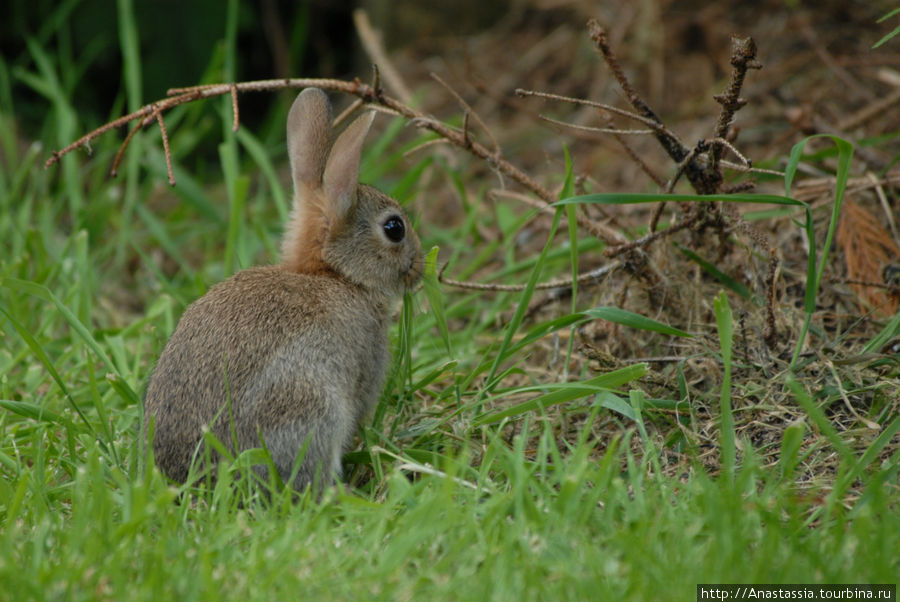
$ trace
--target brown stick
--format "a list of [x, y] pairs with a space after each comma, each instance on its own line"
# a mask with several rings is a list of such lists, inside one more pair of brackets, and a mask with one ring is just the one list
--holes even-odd
[[[466, 129], [458, 130], [385, 94], [379, 85], [371, 86], [358, 80], [350, 81], [314, 78], [287, 78], [220, 84], [211, 84], [182, 88], [173, 88], [168, 91], [169, 97], [158, 101], [95, 129], [59, 151], [54, 151], [45, 164], [47, 168], [58, 161], [61, 157], [75, 149], [87, 145], [96, 137], [136, 119], [141, 119], [140, 125], [148, 118], [152, 118], [176, 106], [197, 100], [230, 94], [234, 97], [238, 93], [317, 87], [328, 91], [345, 93], [356, 96], [364, 102], [379, 106], [405, 118], [418, 127], [430, 130], [457, 146], [484, 160], [494, 169], [532, 192], [547, 206], [559, 200], [554, 194], [504, 158], [496, 150], [490, 149], [470, 138]], [[579, 225], [597, 238], [606, 239], [600, 227], [582, 216], [578, 221]], [[118, 163], [133, 136], [134, 131], [124, 140], [111, 174], [115, 174]]]
[[[656, 114], [638, 94], [625, 76], [617, 58], [608, 43], [606, 31], [596, 19], [589, 19], [588, 24], [590, 36], [601, 53], [620, 86], [625, 93], [630, 103], [641, 116], [662, 126], [662, 121]], [[669, 133], [658, 130], [656, 134], [657, 139], [669, 155], [677, 162], [681, 162], [689, 151], [680, 141]]]
[[233, 124], [232, 131], [236, 133], [239, 129], [239, 113], [238, 96], [237, 91], [234, 85], [232, 85], [230, 91], [231, 96], [232, 100], [233, 118]]
[[733, 68], [728, 88], [724, 94], [715, 95], [713, 99], [722, 105], [715, 129], [715, 136], [717, 140], [713, 143], [710, 154], [710, 170], [718, 171], [718, 163], [722, 154], [725, 140], [734, 117], [735, 112], [748, 103], [740, 95], [748, 69], [759, 69], [763, 66], [756, 60], [757, 48], [752, 38], [741, 39], [733, 37], [732, 42], [733, 50], [731, 60]]
[[341, 92], [357, 96], [367, 102], [381, 105], [412, 121], [419, 127], [431, 130], [482, 159], [487, 160], [502, 173], [530, 190], [547, 203], [551, 203], [557, 200], [553, 194], [506, 160], [496, 156], [494, 152], [449, 126], [386, 95], [380, 90], [356, 80], [352, 82], [330, 79], [296, 78], [290, 79], [262, 80], [229, 84], [212, 84], [169, 90], [170, 96], [117, 119], [86, 134], [63, 149], [53, 152], [45, 165], [49, 167], [58, 161], [61, 157], [75, 149], [86, 145], [96, 137], [139, 118], [143, 118], [164, 112], [176, 106], [197, 100], [241, 92], [266, 91], [297, 88], [316, 87], [335, 92]]
[[[447, 266], [438, 273], [438, 281], [446, 285], [464, 289], [500, 292], [517, 292], [525, 290], [526, 285], [514, 285], [492, 284], [453, 280], [444, 277], [443, 273]], [[622, 266], [622, 262], [616, 261], [601, 267], [578, 275], [576, 281], [580, 284], [598, 279], [611, 273], [616, 269]], [[572, 278], [564, 278], [536, 284], [534, 288], [540, 290], [568, 287], [572, 286]]]
[[655, 232], [653, 232], [631, 242], [614, 247], [609, 247], [604, 251], [604, 255], [608, 257], [615, 257], [622, 254], [644, 246], [660, 238], [667, 236], [696, 224], [700, 215], [699, 213], [695, 213], [690, 217], [665, 229]]
[[168, 181], [171, 187], [176, 184], [173, 171], [168, 135], [162, 115], [160, 111], [156, 109], [155, 115], [161, 134], [166, 162]]

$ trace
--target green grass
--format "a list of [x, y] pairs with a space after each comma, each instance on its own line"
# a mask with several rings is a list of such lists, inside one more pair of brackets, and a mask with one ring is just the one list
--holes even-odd
[[[362, 429], [360, 446], [346, 456], [348, 483], [319, 502], [282, 492], [266, 498], [248, 477], [249, 453], [223, 465], [214, 489], [185, 490], [166, 482], [147, 457], [138, 435], [142, 394], [150, 369], [187, 303], [236, 269], [274, 260], [288, 193], [283, 144], [266, 142], [243, 130], [231, 135], [230, 103], [194, 103], [167, 116], [179, 184], [168, 189], [159, 141], [151, 128], [133, 143], [117, 181], [102, 175], [118, 148], [115, 134], [98, 140], [90, 158], [77, 152], [49, 171], [40, 166], [48, 147], [59, 147], [86, 129], [70, 108], [72, 87], [57, 75], [64, 64], [79, 64], [79, 56], [58, 57], [34, 44], [34, 62], [10, 75], [43, 95], [48, 110], [43, 147], [20, 151], [11, 104], [0, 104], [0, 391], [0, 600], [91, 599], [393, 599], [530, 600], [567, 599], [690, 600], [698, 583], [896, 583], [900, 570], [900, 511], [896, 356], [881, 356], [880, 380], [835, 371], [836, 385], [823, 386], [804, 359], [796, 371], [760, 376], [737, 351], [743, 335], [729, 304], [751, 301], [720, 268], [704, 260], [705, 269], [731, 292], [707, 296], [711, 322], [682, 324], [594, 302], [582, 288], [551, 317], [528, 314], [538, 281], [573, 272], [598, 247], [572, 227], [574, 204], [561, 206], [532, 256], [515, 253], [515, 232], [533, 216], [501, 208], [486, 224], [479, 199], [467, 198], [458, 226], [421, 223], [425, 247], [440, 247], [422, 291], [405, 301], [393, 339], [395, 364], [374, 418]], [[671, 373], [674, 385], [655, 389], [646, 381], [661, 371], [636, 360], [597, 373], [573, 359], [578, 328], [601, 319], [658, 351], [671, 339], [693, 341]], [[406, 205], [414, 204], [426, 168], [442, 169], [450, 186], [466, 176], [429, 160], [409, 167], [394, 124], [369, 145], [387, 150], [367, 154], [363, 170]], [[454, 274], [527, 285], [522, 293], [449, 292], [436, 281], [437, 266], [450, 257]], [[209, 115], [218, 115], [222, 133], [221, 162], [198, 174], [177, 165], [198, 144], [194, 131], [216, 136]], [[120, 24], [126, 67], [124, 105], [140, 104], [140, 64], [134, 50], [139, 30], [123, 9]], [[841, 390], [867, 390], [864, 417], [879, 430], [838, 421]], [[744, 435], [755, 416], [781, 416], [787, 406], [793, 419], [767, 444]], [[800, 300], [799, 321], [810, 327], [825, 258], [812, 253], [806, 297]], [[709, 360], [725, 372], [719, 380], [700, 384], [685, 377], [690, 359]], [[896, 317], [859, 346], [873, 353], [898, 332]], [[11, 78], [0, 76], [0, 99], [13, 98]], [[794, 340], [787, 354], [797, 360], [804, 340]], [[481, 228], [492, 228], [501, 235], [485, 241]], [[233, 62], [234, 14], [229, 26]]]

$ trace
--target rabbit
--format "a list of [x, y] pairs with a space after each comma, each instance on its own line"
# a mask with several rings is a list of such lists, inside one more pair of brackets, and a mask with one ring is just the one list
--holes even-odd
[[[265, 445], [282, 480], [299, 492], [316, 482], [328, 486], [341, 477], [341, 458], [361, 420], [373, 409], [382, 390], [389, 362], [388, 329], [393, 301], [420, 281], [424, 266], [420, 241], [398, 203], [375, 188], [357, 183], [362, 144], [374, 118], [373, 110], [359, 117], [332, 142], [332, 114], [329, 100], [321, 89], [307, 88], [298, 95], [287, 117], [287, 141], [295, 197], [290, 220], [283, 235], [280, 264], [246, 269], [213, 287], [186, 309], [151, 374], [144, 401], [146, 421], [152, 429], [152, 447], [157, 465], [171, 480], [186, 482], [192, 462], [204, 456], [201, 449], [202, 430], [206, 427], [234, 453]], [[289, 480], [300, 454], [303, 458], [293, 482]], [[267, 479], [267, 464], [253, 469]]]

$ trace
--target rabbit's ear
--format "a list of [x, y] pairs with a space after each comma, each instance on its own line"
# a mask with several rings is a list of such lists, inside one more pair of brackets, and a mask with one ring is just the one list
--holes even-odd
[[339, 218], [344, 216], [352, 205], [358, 184], [359, 170], [361, 151], [363, 142], [374, 119], [375, 111], [370, 111], [358, 118], [344, 130], [334, 143], [325, 166], [323, 180], [323, 189], [328, 200], [331, 204], [331, 211]]
[[314, 190], [320, 188], [332, 137], [332, 116], [330, 103], [325, 93], [317, 88], [306, 88], [298, 95], [289, 112], [287, 123], [287, 142], [293, 182], [295, 190]]

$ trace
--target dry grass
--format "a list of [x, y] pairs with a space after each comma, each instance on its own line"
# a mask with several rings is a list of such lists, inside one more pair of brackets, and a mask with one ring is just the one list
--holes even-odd
[[[897, 287], [880, 279], [885, 266], [897, 261], [897, 170], [890, 167], [896, 143], [866, 143], [900, 128], [896, 53], [872, 53], [869, 47], [879, 36], [871, 24], [885, 11], [876, 6], [845, 7], [837, 3], [811, 11], [791, 11], [778, 2], [751, 9], [738, 3], [717, 3], [697, 10], [685, 3], [672, 3], [650, 17], [630, 5], [598, 7], [559, 2], [549, 13], [526, 10], [496, 27], [466, 38], [448, 37], [403, 47], [391, 56], [408, 87], [424, 91], [426, 112], [448, 118], [462, 108], [442, 87], [424, 84], [432, 70], [449, 83], [488, 127], [506, 154], [537, 181], [558, 191], [563, 143], [572, 155], [579, 187], [592, 192], [648, 192], [660, 189], [648, 172], [670, 178], [676, 168], [650, 137], [628, 137], [629, 154], [612, 135], [557, 127], [538, 120], [538, 112], [578, 126], [608, 127], [603, 111], [515, 96], [521, 87], [631, 108], [588, 38], [584, 22], [599, 15], [632, 83], [670, 129], [688, 142], [711, 136], [719, 107], [713, 100], [729, 74], [730, 35], [753, 36], [764, 69], [749, 74], [741, 96], [747, 100], [730, 131], [734, 144], [754, 165], [782, 171], [791, 146], [810, 134], [829, 132], [854, 142], [856, 149], [837, 248], [827, 264], [813, 322], [819, 328], [808, 340], [796, 371], [855, 450], [863, 451], [900, 407], [895, 341], [872, 353], [862, 351], [896, 312]], [[783, 216], [746, 222], [732, 213], [721, 230], [688, 230], [646, 247], [646, 263], [637, 270], [620, 269], [579, 291], [579, 307], [615, 305], [701, 335], [691, 339], [672, 339], [599, 321], [580, 327], [569, 363], [565, 364], [566, 335], [545, 338], [527, 358], [526, 372], [538, 382], [552, 382], [569, 374], [606, 370], [637, 361], [650, 361], [651, 373], [640, 382], [648, 397], [680, 401], [676, 408], [651, 410], [653, 434], [667, 453], [668, 471], [683, 471], [693, 450], [712, 471], [718, 469], [719, 394], [723, 366], [710, 351], [717, 349], [711, 301], [723, 286], [671, 246], [674, 239], [752, 291], [753, 300], [731, 297], [736, 317], [733, 403], [739, 449], [750, 444], [768, 467], [777, 464], [784, 429], [806, 417], [779, 381], [790, 369], [791, 357], [802, 323], [808, 245], [801, 230]], [[834, 156], [827, 155], [829, 141], [812, 140], [793, 194], [812, 205], [821, 246], [834, 193]], [[653, 209], [643, 205], [587, 208], [590, 219], [627, 238], [647, 231]], [[425, 237], [430, 223], [460, 222], [464, 217], [459, 196], [436, 174], [421, 206]], [[822, 434], [807, 428], [803, 442], [803, 482], [820, 484], [831, 477], [838, 461]], [[490, 165], [453, 152], [449, 158], [463, 174], [468, 198], [479, 198], [485, 181], [509, 185], [493, 174]], [[549, 228], [550, 216], [538, 216], [523, 225], [514, 251], [517, 258], [537, 255]], [[766, 344], [766, 314], [756, 300], [765, 298], [770, 247], [780, 264], [775, 283], [775, 341]], [[570, 298], [559, 290], [537, 296], [528, 315], [533, 324], [568, 312]], [[556, 409], [548, 412], [562, 448], [579, 433], [584, 413]], [[594, 425], [599, 454], [623, 427], [613, 416]], [[499, 255], [471, 277], [477, 281], [503, 269], [508, 258]], [[757, 176], [757, 192], [784, 192], [781, 178]], [[584, 253], [580, 259], [582, 272], [609, 263], [600, 253]], [[683, 216], [683, 207], [670, 203], [661, 222], [675, 223]], [[478, 229], [486, 240], [502, 239], [504, 234], [485, 225]], [[747, 182], [747, 175], [726, 169], [728, 183]], [[886, 459], [900, 449], [900, 436], [881, 452]], [[473, 129], [475, 139], [489, 140], [486, 133]], [[487, 225], [494, 208], [483, 206]], [[509, 437], [522, 426], [509, 425]]]

